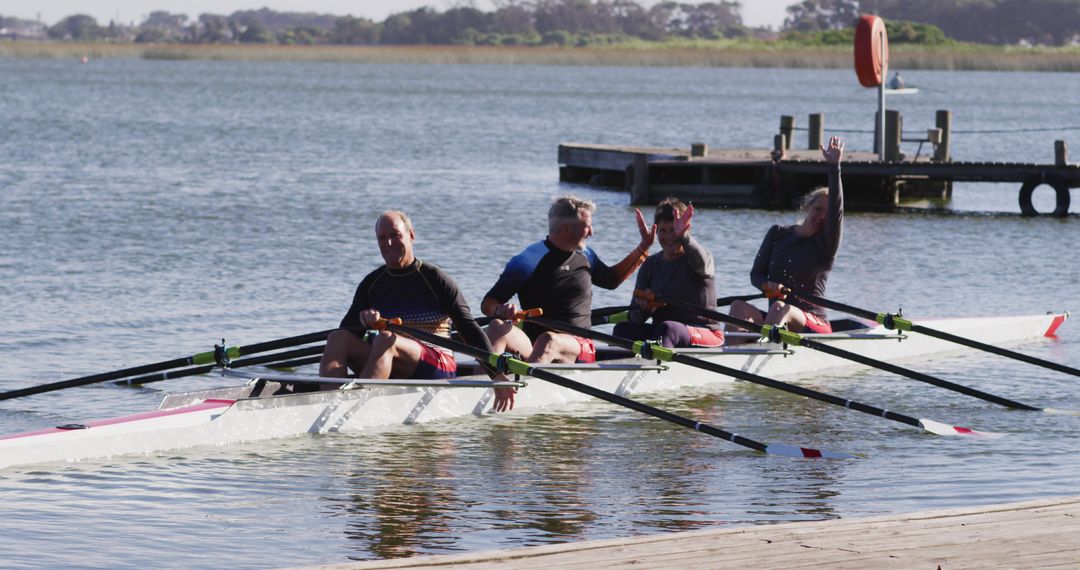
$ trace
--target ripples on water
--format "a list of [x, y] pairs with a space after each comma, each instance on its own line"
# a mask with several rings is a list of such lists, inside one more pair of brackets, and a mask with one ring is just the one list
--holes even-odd
[[[358, 280], [380, 261], [370, 235], [375, 214], [390, 207], [408, 210], [417, 226], [417, 251], [455, 276], [474, 308], [510, 256], [544, 234], [544, 211], [551, 196], [571, 189], [599, 203], [594, 247], [612, 263], [637, 241], [625, 194], [558, 184], [555, 150], [563, 141], [683, 146], [702, 140], [715, 147], [765, 147], [781, 114], [826, 113], [827, 127], [867, 129], [877, 100], [842, 71], [346, 65], [332, 64], [0, 60], [0, 224], [1, 390], [202, 352], [223, 336], [236, 345], [325, 329], [339, 320]], [[643, 400], [766, 442], [800, 444], [866, 454], [858, 461], [798, 461], [768, 457], [603, 404], [297, 439], [0, 472], [0, 557], [12, 567], [261, 567], [479, 550], [740, 524], [835, 518], [994, 503], [1076, 493], [1078, 418], [1015, 412], [871, 370], [806, 378], [806, 385], [913, 415], [1010, 434], [994, 442], [932, 437], [893, 423], [746, 385], [651, 395]], [[908, 316], [1015, 314], [1080, 308], [1075, 261], [1076, 222], [984, 214], [1016, 211], [1016, 187], [961, 184], [951, 206], [967, 215], [849, 214], [830, 296], [877, 310], [903, 308]], [[932, 124], [935, 109], [953, 109], [956, 130], [1074, 125], [1076, 74], [925, 73], [916, 78], [924, 93], [895, 101], [913, 132]], [[216, 378], [186, 378], [135, 389], [98, 385], [0, 403], [0, 434], [154, 408], [164, 392], [220, 385]], [[1039, 406], [1080, 409], [1075, 379], [1022, 364], [959, 352], [914, 363], [921, 370]], [[796, 220], [792, 212], [700, 210], [693, 230], [716, 256], [720, 294], [745, 292], [749, 265], [767, 226]], [[956, 133], [953, 153], [960, 159], [1048, 161], [1062, 132], [987, 137]], [[1069, 322], [1058, 340], [1023, 344], [1024, 352], [1080, 366], [1080, 335]], [[596, 305], [625, 304], [630, 285], [596, 294]], [[869, 134], [852, 133], [848, 148], [869, 148]]]

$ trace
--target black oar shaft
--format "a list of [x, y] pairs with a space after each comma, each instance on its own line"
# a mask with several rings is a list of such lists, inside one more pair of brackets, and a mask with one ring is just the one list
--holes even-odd
[[[1011, 358], [1071, 375], [1080, 376], [1080, 369], [985, 343], [928, 327], [912, 323], [910, 327], [911, 331], [1005, 357]], [[877, 318], [883, 314], [809, 294], [800, 294], [790, 293], [790, 295], [824, 307], [880, 322]]]
[[867, 357], [820, 342], [804, 338], [799, 345], [812, 349], [900, 375], [919, 381], [930, 384], [1011, 408], [1027, 410], [1042, 410], [1035, 407], [969, 387], [951, 382], [923, 373]]
[[[1012, 408], [1026, 410], [1042, 410], [1042, 409], [951, 382], [909, 369], [826, 344], [793, 334], [797, 339], [793, 344], [839, 357], [937, 386]], [[728, 323], [752, 331], [760, 333], [763, 329], [760, 325], [689, 303], [657, 298], [656, 300], [691, 311], [708, 318]]]
[[143, 374], [147, 374], [164, 370], [168, 370], [189, 365], [193, 363], [192, 357], [185, 357], [153, 364], [138, 366], [125, 369], [41, 385], [18, 389], [0, 393], [0, 400], [4, 400], [58, 390], [108, 381]]
[[538, 368], [532, 367], [529, 374], [535, 377], [572, 390], [664, 420], [765, 453], [767, 448], [766, 444], [715, 427], [707, 424], [684, 417], [637, 401], [602, 390]]
[[[323, 353], [324, 345], [318, 345], [294, 350], [235, 360], [228, 365], [233, 368], [281, 362], [292, 359]], [[139, 385], [183, 377], [199, 375], [208, 373], [217, 367], [215, 364], [195, 367], [149, 375], [116, 382], [116, 384], [129, 385]]]
[[[584, 384], [539, 368], [529, 366], [526, 374], [572, 390], [661, 419], [723, 439], [742, 446], [766, 453], [768, 446], [762, 443], [658, 408]], [[426, 332], [398, 325], [390, 325], [390, 328], [417, 339], [467, 354], [486, 362], [494, 355], [487, 351]]]
[[[917, 427], [921, 427], [920, 421], [916, 418], [899, 413], [792, 384], [769, 378], [688, 355], [672, 350], [672, 361], [764, 386], [850, 409]], [[631, 340], [588, 329], [574, 326], [569, 324], [541, 319], [529, 319], [545, 327], [599, 340], [610, 345], [633, 349], [635, 342]]]
[[911, 330], [922, 334], [1002, 356], [1072, 375], [1080, 376], [1080, 369], [1076, 368], [995, 346], [971, 339], [958, 336], [947, 332], [929, 328], [922, 325], [914, 325]]
[[[93, 375], [8, 391], [0, 394], [0, 401], [20, 397], [97, 383], [150, 374], [196, 364], [204, 365], [213, 360], [208, 353], [200, 353], [195, 355]], [[316, 332], [238, 347], [234, 350], [238, 356], [248, 355], [324, 340], [332, 330]], [[169, 377], [184, 376], [178, 373]]]

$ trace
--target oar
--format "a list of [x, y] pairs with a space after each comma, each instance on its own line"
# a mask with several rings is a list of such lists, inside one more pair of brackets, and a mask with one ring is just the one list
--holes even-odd
[[865, 356], [820, 342], [809, 339], [791, 331], [770, 325], [761, 325], [740, 319], [690, 303], [660, 298], [654, 294], [636, 290], [634, 294], [650, 300], [669, 304], [711, 319], [732, 324], [750, 331], [758, 332], [770, 341], [808, 348], [846, 359], [950, 390], [1004, 406], [1016, 409], [1056, 413], [1056, 410], [1042, 409], [941, 379], [936, 377]]
[[530, 321], [550, 329], [564, 332], [601, 341], [613, 346], [626, 348], [647, 359], [675, 362], [813, 399], [919, 428], [938, 435], [966, 435], [996, 438], [1005, 435], [999, 433], [978, 431], [968, 428], [950, 425], [933, 420], [917, 418], [792, 384], [787, 383], [680, 353], [676, 350], [645, 342], [631, 340], [584, 328], [545, 319], [530, 319]]
[[[236, 368], [266, 364], [272, 367], [275, 365], [285, 367], [296, 366], [298, 361], [301, 365], [320, 361], [318, 357], [313, 360], [306, 359], [292, 360], [313, 355], [321, 355], [326, 345], [320, 344], [319, 345], [242, 359], [229, 362], [229, 368]], [[114, 382], [118, 385], [131, 385], [136, 386], [161, 381], [204, 374], [211, 372], [219, 366], [212, 364], [163, 372]]]
[[999, 347], [914, 323], [897, 315], [886, 313], [876, 313], [869, 310], [856, 307], [809, 294], [796, 294], [788, 291], [789, 296], [796, 297], [817, 305], [873, 320], [891, 330], [912, 331], [943, 340], [1043, 367], [1068, 374], [1080, 376], [1080, 369]]
[[850, 454], [778, 444], [766, 444], [621, 396], [593, 387], [533, 366], [526, 362], [513, 358], [508, 355], [500, 355], [423, 331], [401, 326], [391, 325], [391, 329], [408, 335], [413, 338], [472, 356], [489, 364], [499, 370], [519, 375], [527, 375], [618, 405], [625, 407], [761, 452], [790, 457], [819, 457], [845, 459], [855, 457]]
[[191, 356], [72, 379], [0, 393], [0, 401], [25, 396], [49, 392], [74, 387], [148, 374], [193, 365], [202, 365], [215, 363], [219, 354], [228, 358], [232, 358], [325, 340], [331, 330], [317, 332], [238, 347], [219, 347], [212, 351], [201, 352]]
[[[593, 309], [591, 313], [594, 324], [599, 324], [619, 322], [618, 317], [622, 314], [629, 310], [630, 306], [612, 306]], [[528, 317], [540, 316], [543, 310], [539, 308], [534, 308], [515, 312], [514, 320], [521, 320]], [[484, 326], [490, 323], [495, 318], [485, 316], [475, 319], [478, 325]]]

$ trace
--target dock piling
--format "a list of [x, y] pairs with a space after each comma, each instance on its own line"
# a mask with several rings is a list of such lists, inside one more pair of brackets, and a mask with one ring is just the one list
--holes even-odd
[[900, 146], [902, 135], [902, 118], [900, 112], [896, 110], [886, 110], [885, 125], [885, 150], [884, 155], [887, 162], [899, 162], [903, 157], [900, 150]]
[[630, 183], [631, 205], [646, 205], [650, 203], [650, 195], [648, 175], [648, 156], [641, 154], [634, 155], [632, 164], [630, 168]]
[[1068, 165], [1068, 148], [1065, 140], [1055, 140], [1055, 165], [1061, 167]]
[[774, 141], [773, 152], [774, 156], [778, 156], [782, 159], [786, 155], [785, 151], [787, 147], [787, 137], [783, 134], [778, 134], [774, 136]]
[[945, 110], [938, 110], [936, 113], [936, 127], [941, 130], [941, 141], [934, 146], [935, 150], [933, 160], [939, 162], [947, 162], [951, 161], [951, 154], [950, 143], [951, 133], [952, 115], [951, 111]]
[[809, 115], [808, 130], [808, 150], [816, 150], [823, 146], [824, 138], [824, 113], [813, 113]]
[[782, 114], [780, 124], [780, 134], [785, 136], [783, 150], [790, 150], [793, 137], [793, 132], [795, 128], [795, 116], [783, 115]]

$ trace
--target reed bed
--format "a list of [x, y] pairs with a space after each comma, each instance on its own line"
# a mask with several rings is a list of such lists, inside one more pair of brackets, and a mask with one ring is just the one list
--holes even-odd
[[[375, 64], [453, 64], [684, 67], [842, 68], [852, 66], [851, 48], [845, 46], [811, 47], [761, 42], [673, 45], [637, 44], [622, 46], [579, 48], [550, 47], [424, 46], [335, 46], [215, 45], [102, 43], [0, 42], [0, 57], [81, 59], [121, 58], [165, 60], [345, 62]], [[1027, 49], [961, 45], [932, 48], [894, 45], [890, 55], [891, 67], [905, 69], [1080, 72], [1080, 48], [1041, 48]]]

